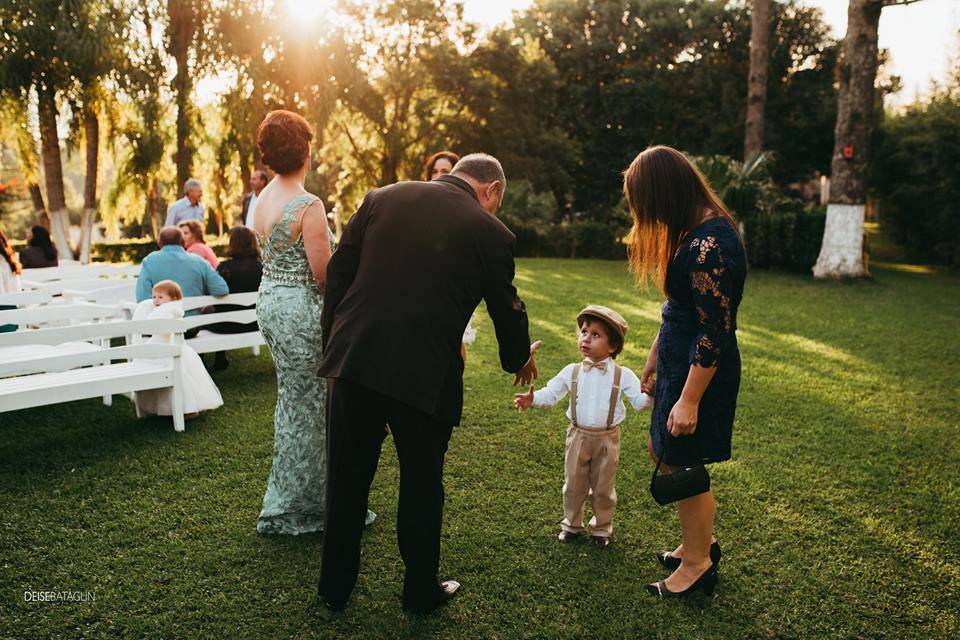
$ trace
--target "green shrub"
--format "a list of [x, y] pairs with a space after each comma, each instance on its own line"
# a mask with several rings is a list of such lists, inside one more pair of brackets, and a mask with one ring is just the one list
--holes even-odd
[[960, 215], [960, 174], [957, 170], [960, 152], [960, 72], [951, 87], [945, 88], [927, 103], [914, 105], [901, 114], [888, 114], [878, 131], [876, 148], [871, 165], [871, 182], [878, 205], [881, 222], [893, 239], [909, 248], [913, 259], [956, 265], [960, 265], [960, 237], [949, 232]]
[[744, 230], [749, 264], [755, 268], [777, 268], [809, 274], [818, 256], [824, 230], [826, 215], [825, 207], [805, 207], [797, 202], [784, 206], [778, 211], [756, 216], [744, 225]]

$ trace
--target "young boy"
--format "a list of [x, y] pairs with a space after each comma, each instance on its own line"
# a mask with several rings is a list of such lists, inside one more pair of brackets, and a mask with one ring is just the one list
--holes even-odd
[[578, 539], [584, 531], [583, 519], [584, 501], [589, 498], [594, 515], [589, 524], [593, 541], [603, 549], [611, 544], [612, 520], [617, 499], [614, 484], [619, 458], [619, 424], [626, 418], [626, 410], [620, 397], [625, 396], [637, 411], [652, 406], [652, 398], [641, 391], [640, 380], [631, 370], [616, 364], [613, 359], [622, 351], [628, 326], [621, 314], [605, 306], [591, 305], [581, 311], [577, 319], [579, 329], [578, 346], [584, 360], [568, 365], [542, 389], [535, 392], [532, 385], [527, 393], [515, 394], [515, 406], [521, 411], [533, 406], [553, 406], [570, 391], [571, 398], [567, 413], [570, 423], [567, 431], [563, 493], [564, 514], [558, 539], [562, 542]]

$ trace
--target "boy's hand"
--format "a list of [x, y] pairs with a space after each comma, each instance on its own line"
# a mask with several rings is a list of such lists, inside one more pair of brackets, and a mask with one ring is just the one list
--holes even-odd
[[534, 391], [534, 386], [530, 385], [528, 393], [519, 393], [515, 394], [515, 405], [519, 413], [533, 405]]

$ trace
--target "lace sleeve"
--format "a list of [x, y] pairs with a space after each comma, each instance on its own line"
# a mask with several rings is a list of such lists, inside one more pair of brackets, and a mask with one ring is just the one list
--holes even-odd
[[693, 301], [696, 309], [698, 325], [697, 336], [690, 349], [689, 362], [707, 368], [716, 366], [733, 331], [730, 300], [733, 293], [733, 283], [731, 275], [723, 262], [720, 248], [714, 235], [691, 241], [689, 267]]

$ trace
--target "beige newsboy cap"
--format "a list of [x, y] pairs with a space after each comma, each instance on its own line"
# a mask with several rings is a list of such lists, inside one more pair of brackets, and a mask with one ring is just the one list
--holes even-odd
[[597, 305], [588, 305], [578, 314], [577, 321], [580, 326], [584, 317], [588, 317], [599, 318], [619, 333], [622, 340], [628, 331], [628, 325], [625, 319], [617, 312], [605, 306]]

